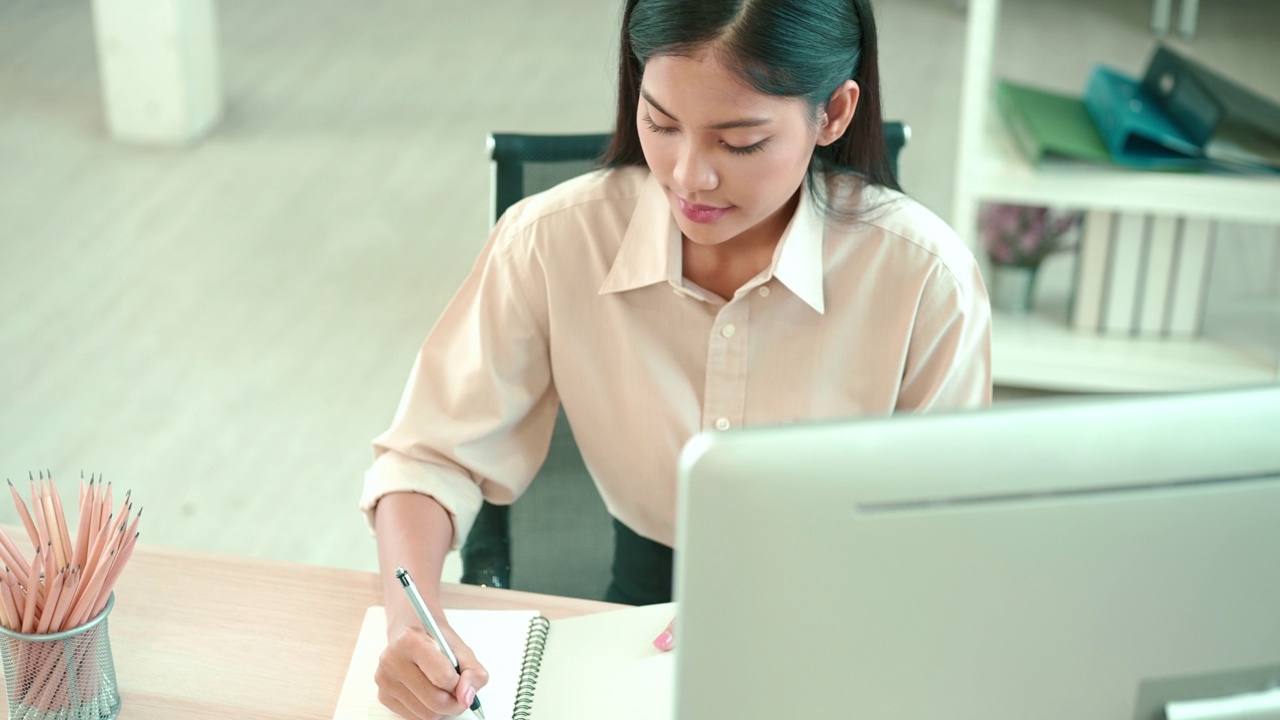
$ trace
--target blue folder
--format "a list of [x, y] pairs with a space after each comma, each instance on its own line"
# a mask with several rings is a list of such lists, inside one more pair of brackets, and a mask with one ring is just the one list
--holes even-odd
[[1084, 103], [1115, 163], [1136, 168], [1156, 170], [1203, 170], [1215, 165], [1205, 159], [1202, 148], [1165, 114], [1160, 105], [1149, 97], [1137, 79], [1103, 65], [1097, 65], [1091, 74], [1084, 97]]

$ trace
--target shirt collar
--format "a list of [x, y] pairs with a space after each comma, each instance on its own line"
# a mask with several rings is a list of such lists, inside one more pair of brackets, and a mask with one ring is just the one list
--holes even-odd
[[770, 273], [794, 294], [820, 314], [824, 314], [824, 245], [825, 221], [821, 211], [812, 195], [807, 177], [801, 185], [799, 201], [796, 210], [781, 237]]
[[[651, 174], [641, 190], [633, 216], [611, 268], [600, 289], [600, 294], [623, 292], [666, 281], [676, 288], [683, 287], [679, 229], [672, 215], [666, 196], [657, 180]], [[775, 277], [794, 294], [820, 314], [824, 312], [824, 268], [823, 241], [825, 222], [806, 181], [802, 183], [797, 208], [781, 237], [771, 267], [767, 269], [763, 281]]]
[[633, 215], [610, 270], [600, 290], [600, 295], [627, 291], [666, 281], [679, 288], [682, 271], [681, 256], [676, 251], [680, 243], [680, 232], [671, 213], [670, 207], [660, 184], [650, 174], [641, 189]]

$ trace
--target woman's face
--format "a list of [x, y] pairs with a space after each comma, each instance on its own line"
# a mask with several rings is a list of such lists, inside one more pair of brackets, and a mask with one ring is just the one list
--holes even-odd
[[637, 125], [646, 162], [666, 193], [679, 228], [689, 241], [704, 246], [718, 245], [741, 238], [737, 244], [776, 243], [794, 210], [794, 199], [807, 171], [819, 132], [807, 104], [802, 99], [762, 95], [708, 52], [691, 57], [665, 55], [651, 58], [645, 67], [637, 113]]

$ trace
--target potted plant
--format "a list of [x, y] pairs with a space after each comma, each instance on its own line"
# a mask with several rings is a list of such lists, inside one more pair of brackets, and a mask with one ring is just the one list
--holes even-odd
[[1079, 232], [1072, 232], [1080, 226], [1083, 212], [1063, 212], [1044, 207], [999, 203], [986, 203], [980, 213], [980, 227], [984, 246], [991, 261], [992, 272], [990, 294], [993, 308], [1011, 313], [1024, 313], [1030, 308], [1036, 274], [1043, 260], [1054, 253], [1075, 248]]

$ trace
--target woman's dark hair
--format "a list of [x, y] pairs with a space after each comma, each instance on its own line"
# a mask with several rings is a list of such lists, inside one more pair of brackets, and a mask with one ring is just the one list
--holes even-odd
[[635, 121], [640, 87], [645, 61], [657, 55], [691, 55], [708, 48], [759, 92], [770, 95], [804, 98], [816, 115], [839, 85], [850, 78], [857, 82], [860, 92], [854, 119], [841, 137], [829, 145], [816, 147], [811, 168], [826, 173], [854, 174], [873, 184], [900, 190], [884, 140], [875, 25], [870, 0], [627, 0], [622, 21], [617, 109], [614, 133], [602, 161], [609, 166], [646, 165]]

